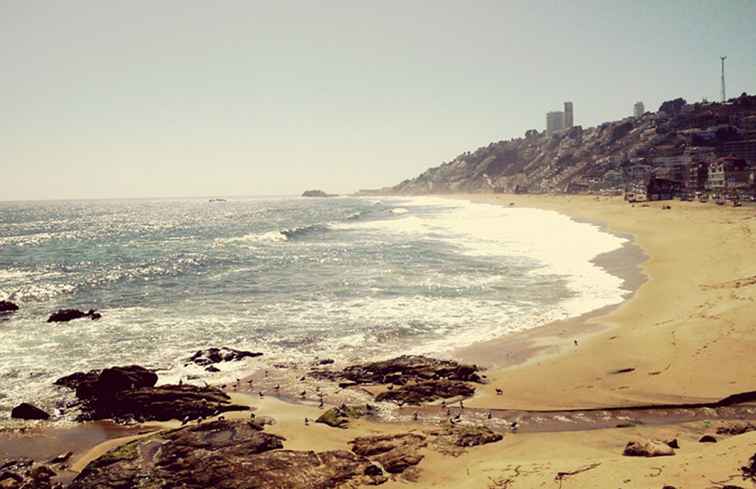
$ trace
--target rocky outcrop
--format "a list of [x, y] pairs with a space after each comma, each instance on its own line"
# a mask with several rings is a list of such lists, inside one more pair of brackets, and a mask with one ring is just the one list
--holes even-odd
[[329, 194], [321, 190], [307, 190], [303, 192], [302, 197], [334, 197], [338, 195], [333, 194]]
[[109, 452], [87, 465], [71, 484], [70, 489], [119, 489], [133, 487], [145, 489], [160, 489], [170, 487], [189, 489], [266, 489], [279, 488], [302, 489], [326, 489], [341, 487], [347, 484], [377, 484], [386, 480], [379, 467], [366, 458], [348, 451], [332, 451], [320, 452], [283, 450], [284, 438], [261, 431], [259, 426], [248, 422], [219, 420], [163, 433], [135, 441]]
[[656, 440], [637, 440], [635, 441], [628, 442], [624, 450], [623, 455], [627, 456], [646, 457], [671, 456], [675, 454], [674, 449], [664, 442]]
[[7, 489], [62, 489], [62, 484], [52, 482], [53, 477], [57, 474], [51, 468], [43, 464], [35, 464], [31, 459], [25, 458], [17, 459], [0, 459], [0, 488]]
[[396, 389], [389, 390], [382, 392], [375, 397], [376, 401], [388, 401], [403, 404], [409, 404], [416, 405], [440, 399], [446, 399], [458, 397], [469, 397], [474, 394], [475, 389], [465, 382], [445, 380], [431, 380], [428, 381], [404, 385]]
[[422, 435], [414, 433], [396, 434], [360, 437], [351, 441], [350, 445], [353, 452], [380, 464], [385, 471], [392, 474], [402, 473], [407, 469], [420, 463], [424, 456], [419, 453], [419, 449], [427, 445], [426, 438]]
[[497, 442], [503, 439], [502, 435], [493, 431], [489, 428], [485, 426], [454, 426], [446, 429], [432, 432], [432, 436], [443, 439], [450, 444], [461, 448], [472, 447]]
[[200, 366], [207, 367], [214, 364], [224, 362], [238, 361], [247, 358], [252, 358], [262, 356], [263, 353], [238, 350], [226, 347], [221, 347], [219, 348], [213, 347], [205, 350], [198, 351], [189, 358], [189, 362]]
[[738, 435], [753, 431], [756, 431], [756, 425], [750, 422], [738, 421], [732, 421], [734, 422], [729, 422], [717, 428], [717, 435], [727, 435], [731, 436]]
[[41, 409], [29, 403], [21, 403], [21, 404], [13, 408], [11, 412], [11, 417], [16, 419], [33, 420], [46, 420], [50, 418], [50, 415]]
[[390, 384], [401, 385], [412, 382], [443, 379], [482, 383], [483, 379], [477, 366], [460, 364], [454, 361], [437, 359], [416, 355], [405, 355], [387, 360], [350, 366], [340, 371], [320, 370], [312, 370], [311, 375], [317, 378], [333, 380], [343, 379], [359, 384]]
[[58, 379], [56, 383], [76, 390], [76, 396], [81, 402], [81, 419], [153, 420], [188, 419], [206, 418], [223, 412], [247, 410], [246, 406], [231, 404], [229, 396], [219, 389], [189, 385], [169, 385], [155, 386], [158, 378], [155, 373], [140, 366], [106, 368], [100, 372], [77, 373]]
[[345, 429], [349, 427], [349, 421], [352, 419], [357, 419], [363, 416], [367, 413], [367, 406], [349, 406], [342, 404], [341, 406], [332, 408], [321, 415], [316, 421], [316, 423], [321, 423], [333, 427]]
[[741, 467], [741, 471], [743, 479], [746, 480], [750, 479], [752, 482], [756, 483], [756, 452], [749, 460], [747, 464]]
[[85, 313], [77, 309], [60, 309], [49, 316], [47, 322], [66, 322], [77, 319], [88, 317], [93, 320], [101, 319], [102, 315], [93, 309], [91, 309]]
[[14, 312], [18, 310], [20, 308], [15, 303], [8, 301], [4, 300], [0, 300], [0, 313], [5, 313]]

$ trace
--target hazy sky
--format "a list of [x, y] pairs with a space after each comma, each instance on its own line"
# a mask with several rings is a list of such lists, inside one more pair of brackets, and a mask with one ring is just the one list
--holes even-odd
[[70, 1], [0, 0], [0, 200], [45, 198], [297, 194], [307, 187], [339, 192], [394, 184], [469, 149], [522, 134], [529, 128], [543, 129], [546, 111], [560, 109], [564, 100], [575, 102], [575, 123], [587, 126], [627, 116], [638, 99], [655, 111], [663, 100], [682, 96], [690, 100], [719, 98], [719, 55], [727, 55], [728, 95], [756, 92], [756, 1], [503, 1], [252, 1]]

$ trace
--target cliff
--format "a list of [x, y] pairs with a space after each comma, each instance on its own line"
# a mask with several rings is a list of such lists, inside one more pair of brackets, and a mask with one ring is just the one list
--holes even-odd
[[491, 143], [472, 152], [468, 151], [397, 185], [375, 192], [390, 194], [434, 194], [468, 192], [596, 192], [621, 190], [634, 173], [631, 168], [642, 164], [652, 168], [660, 163], [657, 157], [681, 155], [687, 147], [711, 147], [712, 151], [720, 153], [723, 142], [750, 137], [746, 129], [756, 113], [756, 96], [743, 95], [724, 104], [706, 102], [689, 105], [682, 99], [665, 102], [657, 113], [647, 113], [637, 118], [630, 117], [588, 128], [578, 126], [547, 136], [545, 132], [528, 131], [525, 137]]

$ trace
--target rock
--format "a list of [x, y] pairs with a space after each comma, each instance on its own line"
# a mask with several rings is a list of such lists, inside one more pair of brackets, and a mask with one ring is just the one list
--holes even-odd
[[96, 382], [101, 371], [99, 370], [92, 370], [88, 372], [77, 372], [60, 378], [55, 381], [54, 385], [62, 386], [74, 390], [76, 390], [81, 383], [92, 383]]
[[341, 406], [332, 408], [321, 415], [315, 422], [325, 424], [329, 426], [345, 429], [348, 428], [350, 419], [357, 419], [365, 415], [366, 411], [365, 407], [355, 406], [349, 406], [342, 404]]
[[333, 359], [329, 359], [327, 358], [325, 359], [321, 359], [317, 361], [317, 364], [322, 366], [332, 364], [335, 362]]
[[717, 430], [717, 434], [722, 435], [738, 435], [746, 433], [752, 431], [756, 431], [756, 426], [752, 423], [748, 422], [734, 421], [736, 422], [731, 422], [719, 427]]
[[0, 460], [0, 488], [5, 489], [59, 489], [63, 486], [58, 483], [52, 483], [52, 479], [56, 474], [51, 468], [45, 465], [35, 465], [31, 459], [24, 458], [22, 459], [10, 459]]
[[223, 421], [219, 420], [160, 433], [134, 441], [109, 452], [87, 465], [73, 481], [69, 489], [122, 489], [136, 487], [143, 489], [175, 488], [192, 489], [268, 489], [279, 488], [302, 489], [323, 489], [375, 483], [382, 480], [372, 462], [366, 458], [344, 450], [320, 452], [287, 450], [283, 448], [284, 438], [264, 432], [244, 421]]
[[749, 479], [756, 482], [756, 453], [749, 459], [747, 464], [741, 467], [741, 471], [743, 479]]
[[28, 403], [22, 403], [11, 410], [11, 417], [16, 419], [35, 420], [46, 420], [50, 418], [50, 415], [44, 411], [33, 405]]
[[0, 300], [0, 313], [4, 313], [17, 311], [20, 308], [15, 303], [8, 301], [4, 300]]
[[412, 381], [440, 380], [444, 379], [470, 382], [483, 383], [483, 379], [479, 373], [479, 367], [461, 364], [448, 360], [440, 360], [418, 355], [405, 355], [392, 359], [360, 365], [350, 366], [339, 372], [325, 371], [313, 371], [310, 375], [331, 380], [343, 379], [361, 384], [384, 384], [388, 383], [402, 385]]
[[88, 317], [93, 320], [100, 319], [102, 314], [96, 312], [93, 308], [86, 313], [76, 309], [60, 309], [49, 316], [47, 322], [66, 322], [77, 319]]
[[164, 385], [155, 387], [158, 377], [154, 372], [137, 365], [107, 368], [99, 372], [78, 373], [57, 380], [56, 384], [75, 388], [77, 398], [82, 401], [81, 407], [82, 411], [80, 420], [115, 419], [160, 420], [206, 418], [222, 412], [248, 410], [246, 406], [231, 404], [229, 396], [217, 388], [188, 385]]
[[412, 433], [370, 436], [356, 438], [349, 443], [353, 452], [368, 458], [380, 464], [386, 472], [395, 474], [404, 472], [408, 468], [419, 464], [423, 457], [417, 450], [427, 445], [426, 438], [420, 434]]
[[248, 357], [251, 358], [263, 355], [263, 353], [238, 350], [226, 347], [217, 348], [213, 347], [205, 350], [198, 351], [190, 357], [189, 362], [202, 366], [207, 366], [221, 362], [238, 361]]
[[665, 443], [670, 447], [674, 449], [680, 449], [678, 441], [675, 437], [674, 439], [666, 440]]
[[665, 456], [671, 456], [675, 454], [674, 449], [662, 441], [654, 440], [646, 440], [642, 441], [632, 441], [627, 444], [622, 455], [627, 456], [650, 457]]
[[61, 464], [67, 462], [73, 454], [73, 452], [69, 451], [68, 452], [61, 454], [58, 455], [54, 457], [48, 462], [49, 464], [54, 465]]
[[432, 380], [428, 381], [404, 385], [397, 389], [385, 391], [376, 396], [376, 401], [389, 401], [416, 405], [438, 399], [446, 399], [456, 397], [468, 397], [474, 395], [475, 389], [465, 382], [445, 380]]
[[675, 99], [663, 102], [659, 108], [659, 112], [664, 112], [670, 115], [674, 115], [678, 114], [687, 103], [685, 99], [681, 98]]
[[329, 194], [321, 190], [307, 190], [303, 192], [302, 197], [334, 197], [338, 195], [333, 194]]
[[209, 366], [205, 368], [205, 371], [212, 373], [215, 373], [220, 372], [220, 369], [212, 365]]
[[716, 443], [717, 441], [715, 437], [710, 435], [703, 435], [699, 440], [700, 443]]
[[94, 376], [92, 371], [86, 374], [78, 373], [59, 379], [56, 383], [65, 379], [70, 383], [76, 383], [76, 396], [81, 399], [112, 397], [117, 392], [145, 387], [152, 387], [157, 383], [158, 377], [154, 372], [137, 365], [106, 368]]
[[497, 442], [503, 439], [502, 435], [494, 432], [485, 426], [476, 426], [474, 427], [464, 426], [453, 430], [456, 439], [455, 444], [460, 447], [471, 447], [490, 443]]

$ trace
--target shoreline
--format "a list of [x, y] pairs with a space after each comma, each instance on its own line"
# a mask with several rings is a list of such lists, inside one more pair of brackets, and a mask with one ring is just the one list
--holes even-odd
[[[577, 339], [579, 343], [595, 334], [605, 331], [608, 327], [597, 323], [600, 319], [608, 315], [633, 298], [639, 290], [649, 279], [643, 268], [643, 264], [648, 258], [648, 254], [638, 245], [636, 236], [632, 234], [609, 230], [607, 223], [586, 219], [582, 219], [560, 212], [574, 221], [594, 225], [602, 231], [626, 240], [619, 248], [596, 256], [590, 262], [608, 273], [622, 280], [622, 288], [626, 291], [622, 301], [595, 309], [573, 317], [549, 322], [536, 327], [503, 335], [496, 338], [453, 349], [450, 353], [451, 358], [468, 363], [477, 363], [486, 368], [501, 368], [535, 362], [544, 357], [568, 353], [574, 344], [573, 340]], [[450, 198], [467, 199], [467, 196]]]

